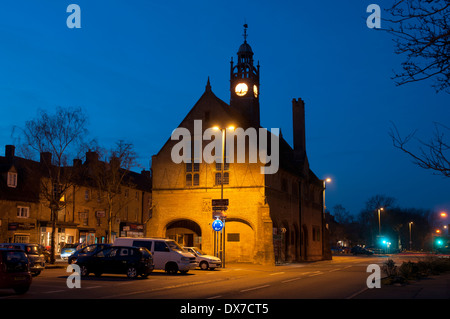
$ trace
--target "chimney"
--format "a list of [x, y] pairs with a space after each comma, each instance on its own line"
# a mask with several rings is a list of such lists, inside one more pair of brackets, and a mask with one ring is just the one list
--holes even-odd
[[14, 158], [15, 154], [15, 146], [13, 145], [6, 145], [5, 148], [5, 156], [8, 160], [12, 160]]
[[151, 172], [147, 170], [146, 171], [145, 169], [141, 171], [141, 174], [149, 179], [151, 178]]
[[79, 168], [80, 166], [81, 168], [82, 162], [82, 160], [80, 159], [73, 159], [73, 167]]
[[87, 152], [86, 153], [86, 162], [92, 162], [94, 163], [98, 161], [99, 156], [97, 152], [93, 151], [89, 151]]
[[292, 101], [292, 106], [293, 128], [293, 139], [295, 159], [302, 161], [306, 158], [306, 150], [305, 127], [305, 107], [304, 102], [300, 97], [298, 100], [294, 99]]
[[49, 152], [41, 152], [40, 155], [40, 163], [43, 164], [47, 165], [51, 165], [52, 154]]

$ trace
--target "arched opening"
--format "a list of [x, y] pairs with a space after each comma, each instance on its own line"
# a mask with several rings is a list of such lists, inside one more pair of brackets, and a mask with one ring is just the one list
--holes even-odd
[[254, 262], [255, 237], [255, 233], [251, 224], [244, 220], [240, 219], [227, 219], [225, 224], [226, 242], [226, 260], [230, 262]]
[[190, 247], [199, 247], [201, 250], [201, 244], [202, 236], [201, 227], [195, 222], [191, 220], [185, 219], [179, 219], [171, 222], [167, 224], [166, 229], [166, 237], [174, 240], [183, 246]]

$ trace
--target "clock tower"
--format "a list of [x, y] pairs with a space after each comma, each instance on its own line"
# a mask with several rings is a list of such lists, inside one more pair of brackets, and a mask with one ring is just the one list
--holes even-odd
[[240, 112], [246, 119], [249, 125], [258, 128], [260, 124], [259, 91], [259, 63], [255, 68], [253, 58], [253, 52], [250, 46], [247, 42], [247, 31], [248, 25], [244, 23], [244, 43], [239, 48], [237, 53], [238, 59], [236, 66], [231, 59], [230, 80], [230, 106]]

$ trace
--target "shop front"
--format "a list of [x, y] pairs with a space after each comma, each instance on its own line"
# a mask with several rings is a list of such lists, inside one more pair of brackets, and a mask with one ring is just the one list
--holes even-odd
[[120, 224], [120, 237], [144, 237], [144, 228], [143, 224], [134, 223], [122, 222]]

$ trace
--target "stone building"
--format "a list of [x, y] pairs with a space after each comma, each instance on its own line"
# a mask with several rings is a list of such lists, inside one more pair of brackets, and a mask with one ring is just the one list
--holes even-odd
[[[279, 134], [277, 149], [272, 141], [273, 133], [261, 128], [259, 103], [260, 65], [254, 66], [253, 53], [244, 32], [244, 41], [237, 53], [238, 59], [236, 64], [231, 60], [230, 79], [230, 104], [225, 103], [213, 93], [209, 79], [203, 94], [179, 125], [181, 132], [189, 132], [191, 151], [180, 150], [179, 143], [186, 137], [172, 136], [152, 159], [152, 217], [149, 222], [147, 235], [173, 238], [183, 245], [199, 247], [209, 254], [215, 254], [229, 262], [248, 262], [264, 264], [291, 261], [316, 260], [329, 258], [329, 248], [324, 239], [327, 235], [323, 217], [323, 201], [324, 183], [310, 170], [306, 153], [304, 102], [296, 98], [292, 102], [292, 111], [294, 134], [294, 144], [292, 148]], [[245, 135], [245, 161], [236, 160], [237, 154], [229, 152], [233, 145], [238, 149], [238, 139], [223, 141], [223, 149], [214, 148], [210, 153], [215, 161], [205, 161], [204, 155], [218, 135], [210, 140], [204, 136], [211, 136], [211, 128], [218, 127], [227, 138], [230, 125]], [[262, 146], [261, 133], [252, 145], [251, 129], [267, 134], [267, 154], [271, 154], [273, 162], [278, 154], [279, 168], [273, 174], [261, 174], [261, 168], [269, 166], [266, 159], [256, 156]], [[218, 199], [228, 199], [226, 210], [217, 212], [213, 204]], [[212, 229], [212, 222], [218, 217], [226, 222], [223, 230], [219, 232]], [[174, 160], [174, 156], [183, 155], [183, 161]], [[218, 160], [223, 155], [225, 165]]]
[[[48, 181], [46, 169], [43, 162], [51, 162], [50, 153], [42, 153], [39, 162], [15, 156], [15, 147], [8, 144], [5, 148], [5, 156], [0, 158], [0, 242], [24, 242], [37, 243], [50, 247], [52, 230], [51, 213], [48, 202], [42, 194], [42, 183]], [[101, 243], [106, 241], [108, 229], [108, 207], [105, 194], [99, 191], [94, 181], [86, 174], [80, 174], [76, 183], [66, 190], [61, 200], [64, 204], [57, 214], [55, 236], [57, 250], [65, 243]], [[126, 175], [127, 180], [121, 189], [121, 193], [115, 198], [112, 216], [112, 237], [123, 236], [143, 237], [145, 232], [145, 224], [148, 220], [151, 206], [151, 180], [149, 171], [138, 173], [128, 171]], [[86, 173], [94, 163], [105, 165], [106, 163], [99, 161], [97, 153], [88, 152], [84, 163], [80, 160], [74, 160], [74, 165], [64, 169], [76, 169], [79, 165], [84, 168], [78, 171]]]

